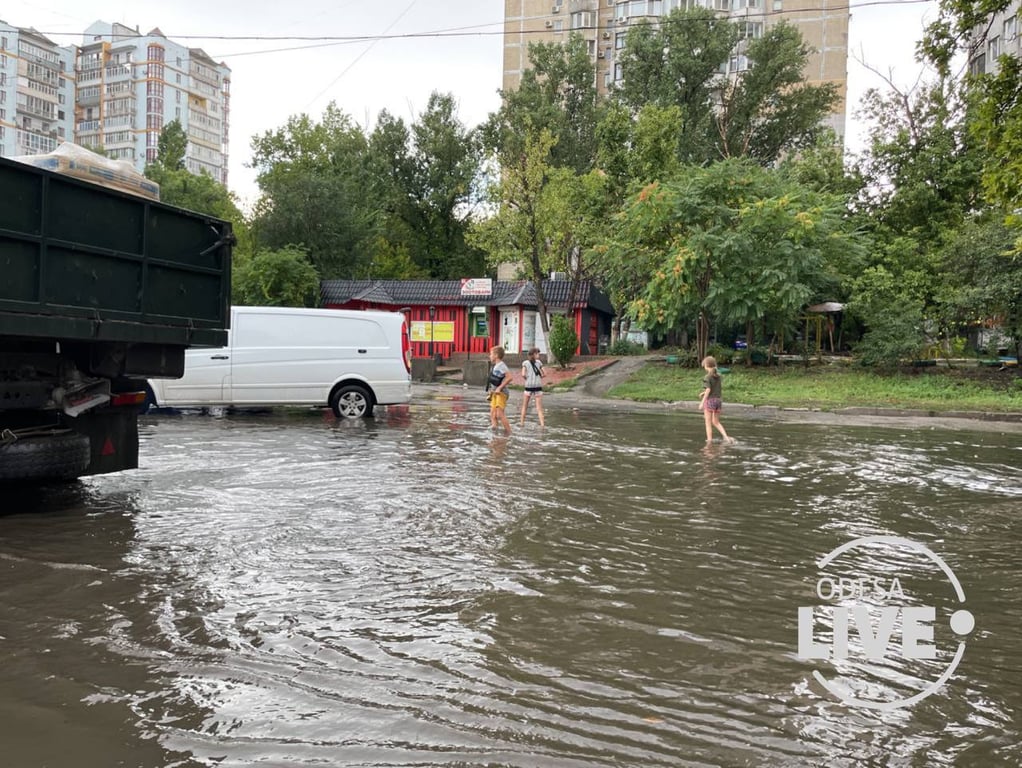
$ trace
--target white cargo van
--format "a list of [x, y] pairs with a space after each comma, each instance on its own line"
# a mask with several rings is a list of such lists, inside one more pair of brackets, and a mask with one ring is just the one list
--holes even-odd
[[371, 415], [375, 405], [407, 404], [411, 398], [410, 348], [405, 318], [401, 313], [343, 310], [265, 307], [232, 307], [228, 346], [220, 348], [194, 348], [186, 350], [185, 369], [183, 378], [149, 380], [152, 407], [196, 407], [219, 406], [256, 407], [289, 405], [329, 406], [338, 418], [354, 418]]

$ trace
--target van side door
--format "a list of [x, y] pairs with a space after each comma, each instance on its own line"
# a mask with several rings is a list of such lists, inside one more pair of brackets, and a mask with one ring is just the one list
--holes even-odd
[[190, 348], [185, 351], [185, 369], [183, 378], [162, 381], [163, 396], [159, 404], [169, 406], [200, 406], [225, 404], [225, 387], [230, 375], [231, 351], [231, 342], [234, 333], [233, 329], [228, 331], [228, 346], [215, 348]]

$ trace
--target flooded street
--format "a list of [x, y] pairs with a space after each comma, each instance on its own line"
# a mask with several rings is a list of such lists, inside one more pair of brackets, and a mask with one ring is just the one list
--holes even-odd
[[[319, 415], [152, 416], [141, 423], [141, 469], [44, 490], [6, 492], [0, 503], [0, 743], [9, 768], [217, 766], [849, 766], [1022, 766], [1022, 571], [1018, 563], [1022, 502], [1022, 443], [1017, 435], [725, 421], [738, 445], [705, 447], [700, 416], [551, 412], [544, 432], [533, 422], [507, 438], [492, 436], [485, 412], [457, 407], [396, 409], [373, 420], [339, 423]], [[908, 695], [937, 680], [956, 647], [947, 618], [959, 603], [939, 570], [897, 547], [864, 551], [847, 570], [900, 577], [906, 603], [936, 605], [936, 659], [800, 659], [798, 608], [819, 603], [817, 560], [849, 540], [873, 534], [904, 536], [937, 552], [959, 579], [975, 622], [960, 664], [944, 685], [914, 706], [880, 711], [839, 701], [814, 681], [814, 669], [868, 699]]]

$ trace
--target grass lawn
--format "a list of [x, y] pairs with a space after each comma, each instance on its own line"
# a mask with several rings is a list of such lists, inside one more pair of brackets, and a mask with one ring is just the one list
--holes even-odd
[[[817, 366], [806, 369], [799, 365], [777, 368], [752, 368], [734, 367], [723, 375], [723, 402], [786, 407], [809, 407], [827, 410], [851, 406], [921, 409], [934, 411], [967, 410], [1022, 412], [1022, 376], [1011, 370], [926, 368], [915, 372], [882, 372], [849, 366]], [[703, 370], [650, 362], [626, 382], [612, 389], [608, 396], [639, 401], [696, 401], [701, 393]]]

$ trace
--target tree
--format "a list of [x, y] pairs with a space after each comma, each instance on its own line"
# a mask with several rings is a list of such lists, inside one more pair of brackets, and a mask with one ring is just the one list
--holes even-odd
[[278, 250], [261, 250], [235, 270], [232, 280], [232, 298], [234, 303], [239, 305], [309, 307], [318, 305], [320, 280], [318, 273], [309, 261], [304, 251], [296, 247], [288, 247]]
[[570, 363], [579, 344], [579, 339], [568, 316], [556, 315], [553, 321], [553, 326], [549, 336], [550, 351], [561, 368], [566, 368]]
[[256, 203], [253, 228], [260, 249], [277, 250], [296, 244], [305, 249], [310, 260], [324, 278], [358, 277], [364, 274], [370, 261], [370, 248], [374, 235], [374, 226], [381, 212], [371, 179], [367, 181], [366, 166], [367, 141], [361, 130], [334, 105], [329, 104], [319, 123], [304, 115], [290, 117], [285, 126], [252, 139], [253, 161], [262, 195]]
[[630, 302], [629, 311], [648, 331], [663, 332], [693, 321], [696, 326], [697, 357], [705, 356], [711, 320], [748, 324], [769, 318], [776, 323], [791, 321], [815, 294], [831, 263], [842, 250], [858, 248], [844, 225], [842, 200], [794, 184], [777, 172], [764, 169], [748, 161], [727, 160], [707, 167], [686, 167], [675, 179], [646, 186], [619, 214], [613, 240], [602, 261], [616, 287], [638, 288], [644, 274], [648, 282]]
[[809, 85], [805, 80], [805, 70], [810, 53], [798, 30], [786, 21], [769, 27], [761, 38], [749, 40], [746, 53], [749, 66], [721, 89], [721, 105], [715, 112], [715, 121], [720, 139], [718, 146], [721, 157], [751, 157], [764, 164], [771, 163], [788, 151], [812, 145], [823, 129], [820, 124], [838, 100], [835, 84]]
[[554, 140], [551, 150], [550, 164], [555, 167], [568, 167], [581, 174], [592, 170], [596, 149], [595, 137], [597, 118], [596, 70], [585, 41], [580, 34], [572, 33], [565, 44], [551, 43], [530, 43], [528, 50], [530, 66], [524, 71], [517, 89], [501, 92], [502, 104], [499, 110], [492, 114], [482, 129], [483, 144], [491, 154], [512, 155], [524, 151], [524, 125], [537, 133], [548, 131]]
[[493, 263], [524, 262], [527, 277], [533, 281], [542, 326], [545, 333], [550, 331], [543, 281], [551, 271], [565, 271], [571, 280], [568, 301], [572, 306], [580, 281], [586, 277], [588, 265], [587, 253], [602, 237], [609, 208], [606, 175], [598, 171], [580, 175], [568, 167], [551, 167], [550, 160], [554, 139], [548, 130], [525, 135], [525, 148], [521, 154], [503, 157], [501, 179], [489, 189], [491, 202], [497, 207], [497, 213], [475, 226], [470, 240], [485, 250]]
[[175, 119], [164, 126], [160, 134], [157, 147], [157, 163], [167, 170], [184, 170], [188, 143], [188, 138], [179, 120]]
[[480, 172], [481, 156], [475, 132], [467, 129], [456, 117], [456, 104], [452, 96], [433, 93], [424, 112], [412, 126], [413, 145], [411, 182], [408, 191], [410, 203], [408, 223], [418, 236], [418, 253], [415, 261], [435, 278], [447, 279], [480, 275], [484, 264], [483, 255], [466, 241], [466, 234], [475, 201], [476, 178]]
[[1022, 208], [1022, 186], [1018, 183], [1022, 175], [1022, 63], [1017, 57], [1002, 56], [999, 61], [999, 72], [979, 81], [976, 99], [976, 119], [973, 124], [973, 134], [982, 146], [986, 160], [983, 172], [983, 183], [988, 199], [1000, 207], [1013, 212], [1008, 219], [1016, 226], [1022, 225], [1022, 218], [1018, 213]]
[[[699, 164], [732, 157], [750, 157], [765, 165], [773, 162], [788, 150], [813, 143], [821, 123], [837, 99], [833, 84], [808, 85], [803, 72], [810, 53], [796, 28], [785, 23], [772, 26], [760, 39], [747, 39], [755, 28], [745, 22], [733, 23], [704, 8], [684, 11], [676, 10], [661, 19], [657, 27], [643, 21], [629, 29], [621, 59], [623, 82], [614, 95], [636, 115], [649, 107], [677, 107], [676, 133], [679, 162]], [[729, 77], [721, 73], [734, 68], [732, 62], [745, 61], [748, 66]]]
[[657, 27], [644, 20], [629, 29], [620, 59], [623, 80], [614, 95], [635, 113], [650, 104], [663, 108], [674, 106], [679, 107], [681, 120], [677, 127], [686, 144], [680, 156], [683, 162], [705, 159], [707, 154], [702, 136], [712, 134], [714, 98], [726, 78], [720, 74], [721, 65], [727, 63], [739, 39], [739, 28], [708, 9], [696, 8], [691, 10], [675, 10], [661, 18]]
[[1016, 356], [1022, 351], [1022, 254], [1014, 243], [1018, 231], [1007, 225], [1003, 212], [993, 211], [985, 216], [970, 218], [949, 240], [942, 255], [948, 267], [949, 278], [940, 294], [947, 324], [962, 327], [997, 323], [1014, 339]]
[[495, 215], [478, 223], [470, 235], [470, 240], [486, 252], [493, 263], [525, 261], [535, 285], [541, 325], [545, 334], [549, 332], [548, 314], [542, 282], [545, 273], [543, 266], [550, 247], [543, 203], [543, 196], [550, 172], [549, 157], [555, 140], [548, 128], [537, 132], [526, 126], [525, 145], [519, 153], [512, 147], [506, 149], [502, 159], [500, 180], [489, 188], [490, 201], [499, 208]]
[[[1022, 202], [1018, 181], [1022, 159], [1022, 64], [1017, 57], [1003, 54], [996, 61], [987, 63], [988, 68], [998, 70], [993, 73], [978, 71], [966, 76], [959, 87], [965, 91], [976, 116], [970, 127], [984, 149], [983, 184], [990, 202], [1008, 211], [1016, 211]], [[985, 55], [985, 51], [976, 48], [985, 44], [986, 35], [977, 35], [975, 30], [988, 30], [991, 20], [1012, 6], [1012, 0], [940, 0], [937, 19], [927, 27], [925, 36], [919, 46], [919, 55], [934, 65], [942, 78], [956, 81], [952, 74], [958, 56], [964, 56], [971, 64], [977, 55]], [[1013, 215], [1010, 219], [1014, 225], [1022, 223]]]
[[898, 279], [882, 266], [875, 266], [867, 269], [855, 280], [852, 299], [847, 309], [864, 320], [867, 330], [856, 350], [864, 363], [871, 365], [896, 366], [899, 362], [917, 357], [925, 343], [923, 312], [923, 301], [899, 283]]

